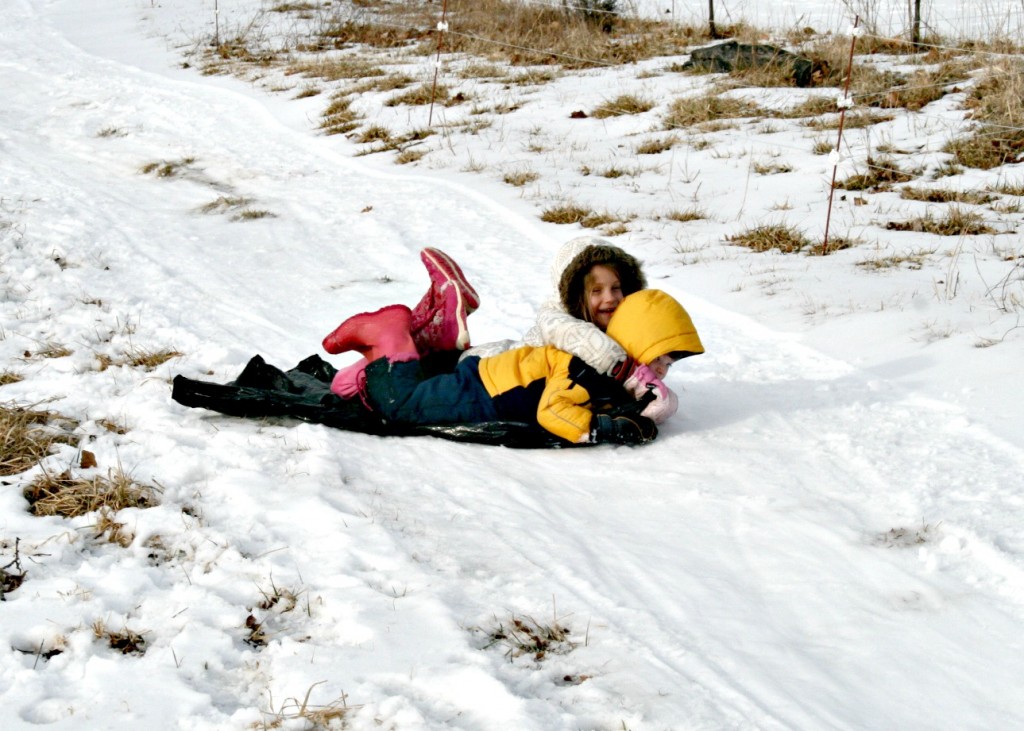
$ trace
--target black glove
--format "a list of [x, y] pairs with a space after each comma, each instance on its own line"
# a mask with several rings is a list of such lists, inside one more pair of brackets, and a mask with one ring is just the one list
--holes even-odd
[[632, 418], [640, 416], [647, 406], [656, 399], [656, 393], [652, 390], [647, 390], [640, 398], [621, 404], [607, 411], [607, 415], [613, 418], [621, 416]]
[[606, 414], [595, 414], [592, 419], [591, 440], [594, 444], [610, 443], [628, 445], [639, 445], [655, 439], [657, 435], [657, 427], [651, 419], [638, 415], [623, 415], [613, 416]]

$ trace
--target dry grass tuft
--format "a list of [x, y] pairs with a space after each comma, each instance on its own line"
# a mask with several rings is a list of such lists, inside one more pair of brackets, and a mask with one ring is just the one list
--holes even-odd
[[253, 201], [248, 198], [240, 196], [220, 196], [214, 200], [200, 207], [198, 211], [204, 214], [214, 214], [223, 213], [245, 207]]
[[912, 179], [912, 174], [901, 169], [898, 163], [890, 158], [879, 158], [867, 157], [867, 172], [856, 174], [836, 183], [836, 188], [854, 191], [873, 190], [887, 190], [895, 184], [906, 182]]
[[25, 379], [17, 372], [7, 369], [2, 370], [4, 371], [0, 371], [0, 386], [16, 383]]
[[678, 222], [687, 222], [699, 220], [704, 220], [708, 218], [707, 211], [695, 206], [684, 210], [673, 210], [665, 214], [665, 218]]
[[108, 508], [101, 508], [94, 527], [96, 539], [103, 540], [127, 548], [134, 539], [134, 535], [126, 529], [125, 524], [115, 520], [115, 513]]
[[857, 263], [857, 266], [874, 271], [885, 269], [897, 268], [905, 266], [912, 270], [920, 270], [929, 257], [935, 253], [933, 250], [919, 249], [914, 251], [897, 254], [890, 254], [865, 260]]
[[428, 150], [417, 148], [408, 148], [400, 151], [395, 157], [395, 162], [398, 164], [410, 164], [418, 161], [424, 157], [428, 152]]
[[650, 139], [639, 144], [635, 149], [635, 153], [639, 155], [649, 155], [658, 154], [672, 149], [679, 142], [679, 138], [673, 134], [665, 137]]
[[[600, 65], [626, 63], [657, 56], [682, 54], [695, 36], [703, 36], [704, 31], [672, 24], [632, 18], [598, 11], [574, 12], [559, 3], [524, 3], [511, 0], [449, 0], [449, 11], [458, 21], [459, 34], [448, 35], [452, 51], [522, 65], [542, 66], [557, 63], [566, 68], [587, 68]], [[437, 46], [432, 37], [423, 52]]]
[[917, 528], [901, 527], [893, 528], [886, 532], [878, 534], [873, 538], [872, 543], [877, 546], [888, 548], [915, 548], [923, 544], [937, 541], [941, 536], [938, 529], [938, 525], [924, 524]]
[[363, 129], [356, 138], [356, 141], [361, 144], [373, 142], [382, 143], [386, 143], [392, 140], [392, 132], [382, 125], [372, 125]]
[[35, 352], [26, 351], [23, 356], [27, 358], [55, 359], [70, 356], [74, 352], [66, 346], [52, 342], [47, 342], [42, 344]]
[[351, 100], [347, 95], [335, 96], [322, 113], [322, 121], [319, 127], [329, 135], [348, 133], [357, 127], [359, 116], [351, 107]]
[[142, 174], [154, 174], [158, 177], [168, 178], [176, 176], [183, 170], [188, 168], [194, 164], [197, 158], [192, 157], [187, 157], [176, 161], [165, 161], [151, 162], [144, 165], [139, 169]]
[[56, 476], [45, 472], [29, 484], [24, 491], [24, 497], [29, 501], [31, 514], [39, 516], [77, 517], [98, 510], [115, 512], [128, 507], [147, 508], [157, 504], [156, 488], [138, 483], [119, 467], [108, 471], [108, 476], [96, 476], [91, 478], [75, 477], [68, 470]]
[[565, 204], [545, 209], [541, 214], [541, 220], [546, 222], [558, 224], [572, 224], [579, 223], [588, 217], [594, 214], [592, 209], [586, 208], [573, 204]]
[[900, 189], [900, 197], [904, 199], [921, 201], [933, 203], [947, 203], [956, 202], [977, 205], [982, 205], [991, 202], [997, 198], [990, 193], [982, 191], [962, 190], [955, 190], [943, 188], [921, 188], [908, 186]]
[[993, 189], [997, 193], [1010, 196], [1024, 197], [1024, 180], [1014, 181], [1004, 181], [999, 182]]
[[307, 61], [289, 66], [285, 73], [292, 74], [299, 74], [305, 77], [319, 78], [329, 81], [348, 79], [364, 80], [369, 78], [386, 76], [388, 72], [369, 61], [355, 56], [322, 58], [311, 61]]
[[346, 728], [345, 718], [349, 711], [361, 707], [347, 705], [347, 695], [343, 693], [339, 698], [325, 705], [316, 705], [309, 703], [313, 688], [326, 681], [321, 681], [310, 686], [301, 702], [296, 698], [286, 698], [279, 709], [273, 710], [272, 701], [270, 710], [262, 712], [264, 717], [262, 721], [252, 724], [251, 728], [260, 731], [285, 727], [292, 728], [292, 721], [301, 720], [303, 724], [301, 728], [314, 730]]
[[507, 622], [497, 622], [494, 628], [486, 630], [476, 627], [470, 631], [486, 632], [487, 640], [483, 650], [498, 645], [506, 647], [505, 657], [512, 659], [529, 654], [535, 661], [542, 661], [550, 654], [562, 655], [567, 654], [577, 647], [578, 643], [570, 639], [571, 629], [561, 624], [559, 619], [554, 619], [551, 624], [543, 624], [530, 617], [519, 617], [512, 615]]
[[99, 363], [99, 370], [104, 371], [111, 367], [120, 367], [125, 366], [142, 368], [149, 371], [176, 357], [181, 357], [184, 353], [169, 349], [158, 349], [154, 350], [143, 348], [132, 348], [119, 358], [115, 358], [105, 354], [97, 354], [96, 358]]
[[780, 112], [776, 112], [774, 116], [785, 119], [797, 119], [809, 117], [816, 117], [824, 114], [836, 112], [837, 108], [836, 99], [830, 96], [819, 95], [811, 95], [799, 103]]
[[812, 246], [812, 242], [801, 232], [793, 227], [782, 224], [769, 224], [756, 227], [727, 238], [727, 241], [736, 245], [744, 246], [758, 252], [764, 252], [777, 249], [783, 253], [795, 253]]
[[655, 105], [653, 101], [632, 95], [620, 95], [614, 99], [601, 104], [591, 112], [591, 116], [598, 119], [620, 116], [641, 114], [651, 110]]
[[947, 236], [994, 234], [996, 230], [987, 225], [981, 215], [975, 212], [965, 210], [958, 206], [951, 205], [942, 218], [935, 218], [930, 213], [902, 222], [890, 222], [885, 225], [888, 230], [921, 232]]
[[521, 187], [537, 180], [540, 176], [535, 171], [523, 170], [506, 173], [502, 178], [504, 183], [517, 187]]
[[119, 651], [123, 654], [144, 654], [146, 650], [146, 641], [142, 633], [137, 633], [125, 627], [119, 631], [109, 630], [101, 620], [97, 620], [93, 625], [94, 636], [98, 639], [106, 641], [111, 648]]
[[432, 100], [438, 103], [445, 103], [450, 95], [450, 90], [445, 84], [437, 84], [435, 88], [432, 84], [422, 84], [399, 94], [395, 95], [384, 102], [384, 106], [391, 107], [401, 105], [423, 105], [430, 104]]
[[727, 119], [756, 118], [764, 115], [764, 111], [758, 104], [743, 99], [728, 97], [711, 92], [698, 96], [685, 97], [673, 101], [663, 120], [663, 128], [667, 130], [686, 128], [695, 125]]
[[53, 446], [57, 444], [74, 445], [78, 440], [69, 432], [78, 426], [78, 422], [55, 412], [35, 410], [10, 403], [0, 405], [0, 437], [2, 437], [2, 449], [0, 453], [0, 476], [14, 475], [26, 471], [50, 454]]
[[978, 123], [976, 130], [967, 137], [952, 139], [943, 150], [952, 153], [958, 163], [971, 168], [988, 169], [1021, 161], [1024, 157], [1024, 63], [1016, 58], [1008, 58], [998, 62], [989, 68], [984, 78], [972, 88], [965, 102], [965, 107], [970, 111], [971, 119]]

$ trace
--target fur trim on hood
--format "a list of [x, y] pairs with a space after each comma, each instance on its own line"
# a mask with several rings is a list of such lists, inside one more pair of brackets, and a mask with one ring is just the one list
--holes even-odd
[[564, 266], [558, 280], [559, 299], [566, 312], [579, 319], [589, 321], [588, 312], [585, 301], [585, 275], [594, 265], [604, 265], [616, 271], [625, 296], [646, 288], [647, 283], [638, 260], [620, 248], [596, 237], [586, 237], [568, 242], [567, 247], [580, 241], [579, 249]]

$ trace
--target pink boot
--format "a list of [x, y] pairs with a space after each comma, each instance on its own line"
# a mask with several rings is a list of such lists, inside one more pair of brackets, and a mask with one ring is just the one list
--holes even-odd
[[416, 350], [410, 334], [411, 311], [404, 305], [391, 305], [370, 313], [361, 313], [347, 319], [323, 340], [323, 347], [329, 353], [335, 354], [355, 350], [372, 361], [384, 355], [413, 352]]
[[342, 398], [349, 399], [361, 394], [364, 390], [366, 382], [365, 370], [369, 362], [366, 358], [361, 358], [354, 363], [337, 371], [332, 380], [331, 391]]
[[331, 391], [342, 398], [351, 398], [364, 392], [366, 381], [365, 370], [369, 362], [385, 357], [392, 362], [417, 360], [419, 356], [409, 330], [411, 311], [405, 305], [392, 305], [371, 313], [362, 313], [349, 318], [324, 340], [323, 346], [328, 352], [337, 353], [353, 350], [362, 353], [364, 357], [337, 372], [332, 380]]
[[480, 306], [479, 297], [456, 262], [439, 249], [427, 247], [421, 251], [421, 258], [431, 279], [431, 287], [412, 312], [411, 327], [414, 340], [421, 353], [456, 349], [463, 350], [469, 346], [469, 337], [467, 317]]

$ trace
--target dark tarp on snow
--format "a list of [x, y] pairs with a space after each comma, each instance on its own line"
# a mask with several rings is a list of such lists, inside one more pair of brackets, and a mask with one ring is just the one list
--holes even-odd
[[389, 424], [369, 409], [358, 399], [340, 399], [329, 390], [336, 369], [317, 355], [311, 355], [287, 372], [266, 363], [261, 356], [255, 355], [235, 380], [223, 385], [175, 376], [171, 399], [185, 406], [209, 409], [227, 415], [248, 418], [286, 417], [345, 430], [384, 436], [433, 436], [449, 440], [521, 448], [556, 448], [570, 445], [535, 424], [512, 422], [494, 422], [406, 427]]

